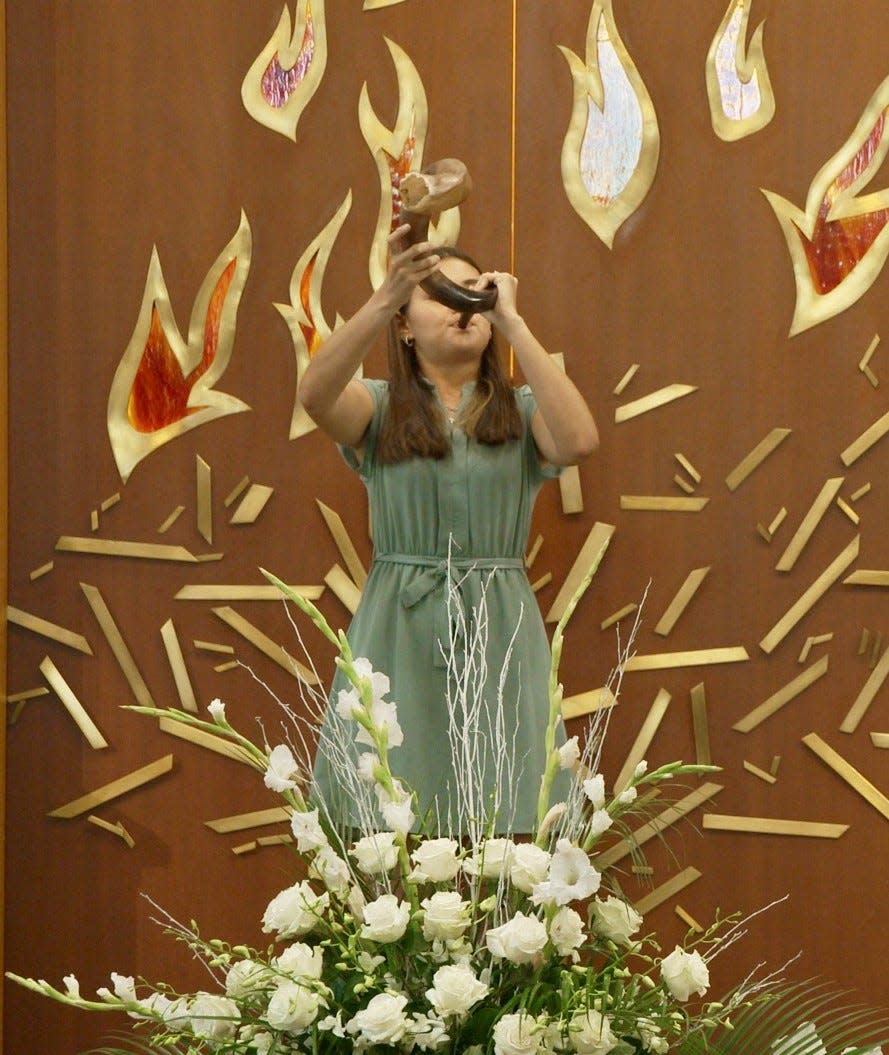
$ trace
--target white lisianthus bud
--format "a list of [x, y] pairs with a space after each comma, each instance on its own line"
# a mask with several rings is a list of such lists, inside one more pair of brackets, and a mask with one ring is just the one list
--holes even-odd
[[564, 770], [573, 769], [579, 760], [580, 756], [580, 750], [578, 740], [578, 736], [575, 735], [570, 738], [558, 749], [560, 769]]
[[677, 945], [673, 952], [663, 959], [661, 966], [661, 976], [671, 994], [681, 1002], [687, 1001], [693, 992], [703, 997], [709, 986], [709, 971], [705, 962], [698, 951], [688, 952]]
[[615, 896], [609, 896], [604, 899], [596, 898], [592, 905], [592, 924], [596, 932], [618, 944], [628, 944], [630, 937], [642, 926], [643, 918], [629, 903]]
[[442, 882], [454, 879], [459, 869], [459, 861], [457, 855], [460, 846], [456, 840], [448, 838], [424, 839], [411, 854], [411, 859], [415, 867], [409, 878], [421, 882]]
[[601, 774], [597, 774], [585, 780], [582, 785], [584, 793], [593, 805], [595, 809], [600, 809], [604, 807], [605, 803], [605, 787], [604, 776]]
[[271, 752], [268, 759], [268, 765], [264, 777], [264, 783], [271, 791], [280, 792], [294, 789], [297, 785], [295, 778], [298, 771], [298, 765], [288, 745], [281, 744], [275, 747]]

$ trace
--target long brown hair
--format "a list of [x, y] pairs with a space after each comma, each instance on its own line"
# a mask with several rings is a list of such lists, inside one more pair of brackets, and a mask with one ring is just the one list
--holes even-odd
[[[423, 374], [414, 348], [402, 339], [397, 316], [391, 324], [389, 334], [389, 400], [377, 447], [377, 456], [381, 462], [391, 464], [417, 457], [445, 458], [451, 449], [449, 430], [433, 388]], [[458, 422], [465, 433], [483, 444], [497, 445], [519, 438], [522, 432], [522, 421], [513, 391], [502, 369], [493, 329], [491, 337], [481, 356], [474, 391]], [[442, 257], [454, 257], [464, 261], [481, 273], [481, 269], [468, 255], [452, 247], [436, 247], [436, 254]]]

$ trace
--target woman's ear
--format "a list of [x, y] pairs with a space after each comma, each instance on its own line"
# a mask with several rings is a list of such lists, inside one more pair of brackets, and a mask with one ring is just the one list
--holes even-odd
[[414, 338], [409, 324], [404, 315], [400, 314], [396, 317], [397, 334], [400, 340], [410, 347], [414, 345]]

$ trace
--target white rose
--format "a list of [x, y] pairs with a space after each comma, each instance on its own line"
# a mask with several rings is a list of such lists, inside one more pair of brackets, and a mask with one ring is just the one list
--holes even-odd
[[580, 750], [578, 740], [578, 736], [575, 735], [570, 738], [558, 749], [560, 770], [573, 769], [579, 760], [580, 756]]
[[282, 973], [301, 978], [320, 979], [323, 967], [323, 951], [321, 947], [313, 947], [303, 943], [294, 943], [284, 950], [273, 961], [275, 968]]
[[298, 771], [298, 765], [289, 747], [283, 744], [275, 747], [269, 754], [267, 768], [264, 775], [264, 783], [269, 789], [279, 793], [296, 787], [297, 783], [294, 778]]
[[346, 1024], [345, 1029], [351, 1034], [360, 1033], [365, 1043], [373, 1045], [388, 1045], [397, 1044], [404, 1036], [408, 1027], [408, 1020], [404, 1012], [407, 1001], [406, 996], [387, 993], [382, 993], [373, 997], [365, 1008], [357, 1012]]
[[573, 1017], [569, 1026], [569, 1036], [574, 1051], [581, 1055], [606, 1055], [620, 1042], [610, 1029], [610, 1018], [594, 1010], [590, 1010]]
[[534, 886], [532, 893], [533, 904], [564, 905], [573, 900], [584, 900], [597, 891], [601, 881], [601, 875], [590, 863], [588, 856], [583, 850], [572, 845], [569, 840], [563, 838], [558, 841], [556, 851], [551, 860], [549, 871], [549, 879]]
[[316, 1019], [323, 1001], [319, 993], [295, 982], [287, 982], [277, 988], [270, 999], [265, 1017], [269, 1025], [274, 1029], [296, 1031], [307, 1029]]
[[542, 1033], [535, 1019], [528, 1014], [509, 1014], [503, 1016], [495, 1023], [493, 1033], [495, 1055], [536, 1055], [542, 1040]]
[[477, 978], [473, 970], [466, 964], [453, 964], [440, 967], [433, 977], [432, 988], [426, 991], [426, 996], [433, 1008], [442, 1017], [464, 1015], [489, 992], [489, 987]]
[[320, 848], [311, 862], [310, 875], [317, 875], [329, 890], [342, 895], [348, 887], [351, 879], [351, 874], [348, 863], [335, 852], [332, 847], [328, 845]]
[[262, 919], [264, 933], [276, 932], [281, 938], [294, 937], [309, 933], [315, 927], [329, 902], [329, 896], [326, 892], [318, 896], [308, 882], [300, 881], [279, 893], [268, 905]]
[[592, 924], [597, 932], [617, 944], [628, 944], [630, 937], [642, 926], [643, 918], [629, 903], [618, 897], [609, 896], [603, 900], [596, 897], [592, 905], [593, 913]]
[[523, 843], [516, 846], [512, 855], [509, 874], [512, 884], [519, 890], [526, 893], [530, 893], [534, 885], [544, 880], [547, 874], [551, 856], [548, 852], [532, 843]]
[[392, 831], [376, 833], [362, 837], [354, 845], [351, 851], [352, 856], [356, 859], [359, 869], [370, 876], [390, 871], [398, 861], [398, 847], [395, 843], [396, 834]]
[[661, 977], [672, 995], [681, 1002], [687, 1001], [694, 991], [700, 996], [704, 996], [709, 985], [709, 973], [706, 963], [697, 951], [689, 953], [678, 946], [661, 962]]
[[464, 901], [456, 891], [438, 891], [420, 903], [424, 911], [423, 922], [423, 934], [426, 941], [443, 940], [455, 940], [461, 937], [471, 922], [469, 913], [471, 907], [469, 902]]
[[584, 793], [596, 809], [601, 809], [605, 803], [605, 789], [604, 776], [601, 774], [597, 774], [592, 777], [585, 780], [582, 785]]
[[192, 1001], [189, 1008], [192, 1031], [199, 1037], [204, 1037], [213, 1041], [224, 1041], [233, 1038], [240, 1019], [240, 1012], [236, 1003], [228, 998], [208, 993], [198, 993]]
[[361, 932], [362, 937], [380, 943], [389, 943], [397, 941], [405, 934], [410, 918], [410, 907], [408, 903], [401, 901], [393, 894], [385, 894], [365, 906], [363, 910], [364, 925]]
[[328, 839], [320, 824], [318, 808], [308, 811], [294, 812], [291, 817], [291, 829], [296, 841], [298, 851], [305, 852], [320, 849], [328, 844]]
[[555, 913], [550, 922], [549, 929], [549, 937], [557, 952], [561, 957], [570, 955], [583, 944], [585, 937], [582, 918], [576, 911], [567, 907], [562, 907]]
[[508, 838], [493, 838], [483, 841], [473, 856], [464, 863], [464, 870], [471, 875], [479, 875], [485, 878], [499, 879], [509, 867], [516, 845]]
[[459, 861], [457, 855], [460, 846], [456, 840], [448, 838], [426, 839], [412, 852], [411, 859], [415, 867], [410, 877], [417, 881], [443, 882], [453, 879], [459, 870]]
[[264, 986], [268, 980], [268, 973], [266, 967], [262, 964], [249, 959], [234, 962], [227, 973], [225, 987], [227, 996], [237, 998], [246, 996], [255, 990]]
[[542, 951], [548, 940], [546, 927], [542, 920], [517, 912], [508, 922], [486, 933], [486, 945], [494, 957], [507, 959], [514, 963], [534, 963], [540, 959]]

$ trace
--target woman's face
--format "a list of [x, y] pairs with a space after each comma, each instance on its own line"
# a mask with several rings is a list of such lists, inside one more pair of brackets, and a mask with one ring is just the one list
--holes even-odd
[[[461, 313], [433, 299], [422, 288], [416, 287], [404, 313], [405, 325], [401, 333], [406, 337], [413, 337], [415, 349], [420, 359], [437, 365], [478, 363], [491, 335], [491, 324], [479, 314], [473, 314], [464, 328], [459, 327]], [[444, 257], [440, 266], [441, 272], [456, 284], [473, 287], [480, 274], [471, 264], [457, 257]]]

